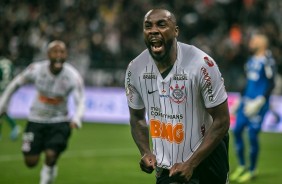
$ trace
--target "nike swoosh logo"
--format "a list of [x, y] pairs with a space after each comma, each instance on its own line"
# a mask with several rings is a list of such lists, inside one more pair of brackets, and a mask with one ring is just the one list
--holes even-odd
[[159, 90], [149, 91], [148, 89], [148, 94], [151, 94]]

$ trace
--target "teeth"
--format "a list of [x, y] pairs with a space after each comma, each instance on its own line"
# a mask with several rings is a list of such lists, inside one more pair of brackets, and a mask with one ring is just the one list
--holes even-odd
[[159, 46], [163, 43], [162, 42], [160, 39], [154, 38], [152, 39], [151, 40], [151, 44], [154, 45]]
[[162, 43], [160, 42], [152, 42], [152, 46], [157, 47], [161, 47]]

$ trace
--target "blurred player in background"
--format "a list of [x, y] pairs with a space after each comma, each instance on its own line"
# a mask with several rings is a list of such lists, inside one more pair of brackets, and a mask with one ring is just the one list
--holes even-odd
[[[235, 180], [241, 183], [246, 182], [250, 180], [255, 177], [256, 173], [257, 163], [259, 151], [259, 143], [258, 136], [260, 132], [262, 123], [265, 115], [269, 108], [269, 99], [274, 86], [275, 62], [268, 48], [268, 40], [266, 36], [262, 34], [257, 33], [252, 36], [249, 42], [249, 49], [252, 55], [247, 62], [245, 67], [246, 71], [247, 79], [247, 83], [241, 98], [239, 107], [237, 113], [237, 120], [233, 131], [235, 139], [236, 153], [239, 161], [239, 165], [234, 172], [230, 177], [230, 180]], [[250, 162], [248, 168], [244, 155], [244, 144], [242, 134], [245, 127], [248, 127], [248, 136], [250, 144]], [[231, 114], [235, 112], [236, 108], [231, 110]]]
[[[1, 55], [1, 47], [0, 50], [0, 97], [1, 99], [1, 95], [9, 83], [12, 79], [13, 75], [12, 77], [13, 66], [12, 61], [2, 56]], [[4, 117], [0, 119], [0, 139], [1, 141], [2, 123], [5, 118], [11, 128], [11, 131], [10, 136], [11, 140], [16, 140], [18, 137], [20, 133], [20, 129], [19, 125], [17, 125], [14, 119], [10, 117], [7, 113], [4, 113], [3, 116]]]
[[[129, 64], [126, 74], [125, 83], [130, 115], [131, 132], [134, 140], [141, 154], [140, 168], [147, 173], [152, 173], [155, 168], [156, 172], [157, 184], [183, 183], [218, 184], [224, 184], [228, 183], [228, 173], [229, 169], [228, 158], [228, 141], [229, 115], [227, 103], [227, 95], [225, 90], [224, 83], [219, 70], [215, 62], [207, 54], [193, 46], [178, 42], [177, 38], [179, 31], [175, 17], [172, 13], [164, 9], [152, 9], [145, 15], [143, 25], [144, 40], [148, 49], [144, 51]], [[149, 132], [145, 116], [146, 111], [148, 116], [153, 146], [151, 151], [149, 144]]]
[[[69, 138], [71, 134], [71, 128], [81, 128], [81, 120], [84, 109], [84, 88], [83, 81], [77, 70], [67, 63], [65, 63], [67, 56], [66, 46], [64, 42], [56, 40], [52, 42], [48, 45], [48, 60], [31, 64], [28, 68], [18, 75], [9, 85], [4, 92], [0, 102], [0, 114], [6, 111], [11, 95], [21, 86], [28, 83], [32, 83], [35, 85], [37, 92], [29, 114], [28, 121], [23, 137], [22, 149], [26, 165], [31, 168], [37, 165], [40, 157], [41, 152], [45, 152], [45, 162], [41, 170], [40, 176], [40, 184], [49, 184], [53, 182], [57, 174], [57, 161], [62, 152], [66, 149]], [[72, 92], [76, 105], [76, 112], [70, 121], [69, 119], [67, 105], [68, 97]]]

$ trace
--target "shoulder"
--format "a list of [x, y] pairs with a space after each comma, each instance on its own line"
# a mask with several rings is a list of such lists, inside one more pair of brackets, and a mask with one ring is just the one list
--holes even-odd
[[82, 80], [82, 78], [80, 74], [76, 68], [70, 64], [68, 63], [64, 63], [64, 75], [65, 75], [69, 78], [75, 79]]
[[133, 72], [138, 72], [144, 69], [149, 62], [150, 60], [150, 55], [148, 50], [147, 49], [145, 50], [135, 58], [128, 64], [127, 70], [129, 70]]
[[73, 74], [80, 75], [78, 71], [74, 66], [69, 63], [64, 63], [64, 69], [69, 73]]
[[203, 55], [206, 55], [206, 53], [200, 49], [192, 45], [187, 44], [180, 42], [178, 42], [178, 48], [180, 48], [183, 55], [185, 55], [189, 57], [190, 58], [192, 58]]
[[181, 64], [184, 69], [188, 69], [194, 71], [192, 70], [199, 69], [199, 70], [203, 67], [210, 67], [217, 66], [216, 63], [213, 58], [203, 51], [195, 46], [182, 43], [179, 42], [178, 44], [180, 49], [182, 60]]
[[5, 66], [9, 65], [7, 66], [12, 65], [12, 61], [9, 59], [4, 57], [0, 57], [0, 65], [7, 65]]
[[7, 59], [9, 58], [1, 57], [0, 60], [0, 70], [5, 70], [7, 75], [7, 73], [11, 74], [13, 67], [11, 60]]
[[42, 70], [46, 70], [46, 67], [48, 67], [48, 62], [49, 64], [48, 60], [45, 60], [41, 61], [37, 61], [30, 64], [28, 66], [26, 69], [26, 70], [33, 71]]

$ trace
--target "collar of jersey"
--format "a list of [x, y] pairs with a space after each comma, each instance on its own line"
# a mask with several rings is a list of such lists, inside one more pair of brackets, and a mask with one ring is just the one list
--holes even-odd
[[173, 66], [173, 67], [167, 76], [163, 79], [154, 61], [152, 57], [150, 57], [151, 62], [153, 63], [153, 67], [155, 68], [155, 72], [156, 71], [158, 76], [157, 79], [161, 81], [159, 82], [163, 82], [165, 83], [169, 82], [171, 77], [174, 73], [176, 66], [179, 66], [181, 64], [182, 60], [182, 55], [181, 48], [179, 44], [179, 42], [177, 42], [177, 56], [176, 61]]

